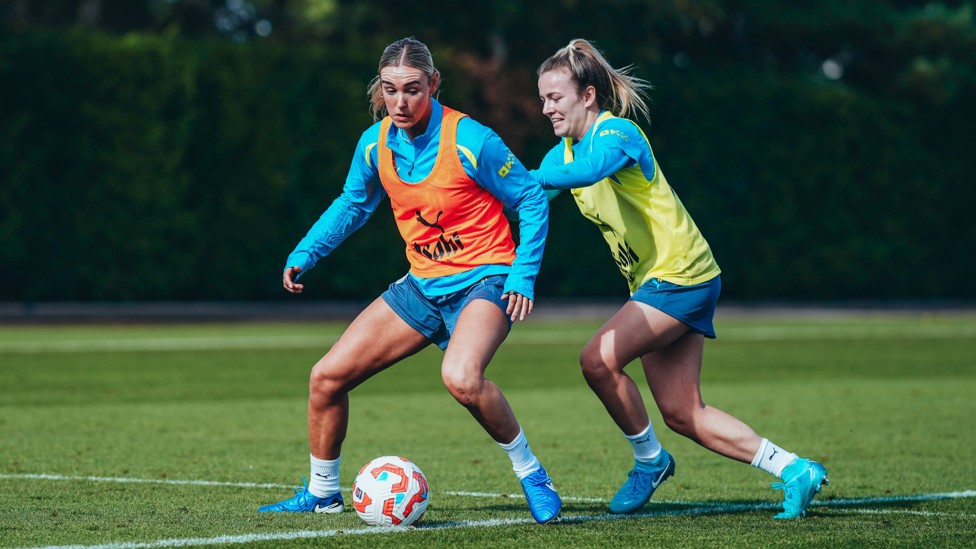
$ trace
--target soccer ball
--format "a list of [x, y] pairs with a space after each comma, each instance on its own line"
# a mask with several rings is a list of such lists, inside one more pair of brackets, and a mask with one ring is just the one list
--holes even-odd
[[360, 518], [371, 526], [409, 526], [420, 520], [427, 509], [429, 492], [427, 480], [418, 466], [405, 458], [394, 456], [383, 456], [372, 460], [361, 469], [352, 485], [353, 505]]

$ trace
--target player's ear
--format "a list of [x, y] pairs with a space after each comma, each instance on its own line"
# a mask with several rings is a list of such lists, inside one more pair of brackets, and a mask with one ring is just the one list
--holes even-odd
[[590, 85], [584, 89], [583, 94], [583, 98], [584, 106], [588, 108], [594, 105], [596, 101], [597, 97], [597, 93], [595, 87]]
[[437, 91], [439, 87], [440, 81], [440, 75], [439, 71], [435, 71], [430, 77], [430, 95], [433, 96]]

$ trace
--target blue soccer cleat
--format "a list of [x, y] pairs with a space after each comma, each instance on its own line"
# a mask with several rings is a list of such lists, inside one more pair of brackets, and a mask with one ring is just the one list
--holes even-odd
[[611, 513], [624, 514], [633, 512], [645, 505], [659, 486], [675, 473], [675, 462], [672, 456], [662, 448], [660, 453], [652, 463], [645, 463], [635, 460], [635, 467], [628, 475], [628, 479], [610, 501], [609, 509]]
[[339, 492], [326, 497], [319, 497], [312, 494], [308, 491], [307, 483], [303, 480], [303, 487], [295, 489], [295, 496], [280, 502], [263, 506], [258, 509], [259, 512], [305, 512], [328, 513], [341, 513], [344, 509], [344, 504], [342, 496]]
[[815, 495], [821, 491], [821, 487], [828, 484], [827, 471], [820, 463], [803, 458], [799, 458], [784, 469], [782, 478], [784, 482], [771, 484], [773, 489], [784, 491], [784, 511], [774, 516], [775, 519], [794, 519], [805, 515], [807, 506], [811, 503]]
[[548, 523], [558, 518], [561, 508], [561, 499], [553, 486], [552, 481], [545, 469], [541, 467], [521, 480], [522, 487], [533, 518], [540, 524]]

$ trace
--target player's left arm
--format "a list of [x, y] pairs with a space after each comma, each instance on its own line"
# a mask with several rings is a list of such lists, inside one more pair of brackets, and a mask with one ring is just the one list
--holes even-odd
[[509, 304], [507, 310], [513, 320], [523, 320], [532, 310], [534, 298], [534, 287], [540, 268], [548, 230], [548, 200], [542, 188], [494, 131], [485, 128], [484, 137], [477, 155], [477, 165], [472, 176], [476, 182], [495, 196], [508, 208], [518, 213], [519, 222], [519, 243], [516, 249], [516, 256], [504, 288]]

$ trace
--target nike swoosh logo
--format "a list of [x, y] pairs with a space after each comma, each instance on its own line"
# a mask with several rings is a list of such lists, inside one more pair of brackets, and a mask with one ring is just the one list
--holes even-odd
[[340, 502], [333, 502], [333, 503], [326, 505], [319, 504], [314, 508], [314, 512], [319, 513], [327, 513], [341, 506]]
[[655, 490], [666, 478], [670, 469], [670, 466], [663, 468], [661, 474], [657, 478], [652, 480], [652, 486]]

